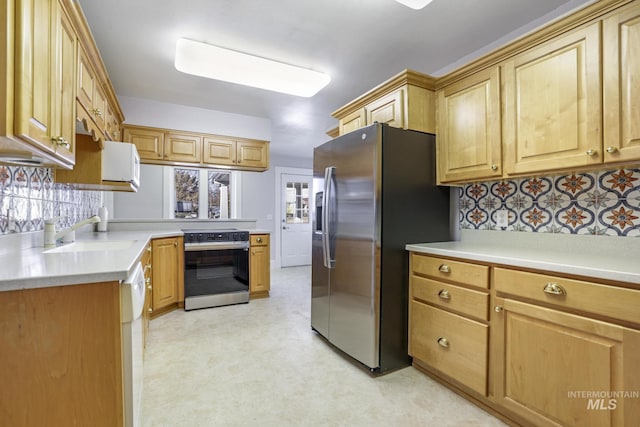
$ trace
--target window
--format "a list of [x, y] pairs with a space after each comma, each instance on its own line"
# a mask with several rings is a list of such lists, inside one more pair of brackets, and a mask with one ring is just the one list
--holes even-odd
[[174, 218], [187, 219], [222, 219], [231, 217], [231, 188], [233, 172], [202, 169], [196, 169], [174, 168], [173, 178], [174, 182]]
[[309, 192], [308, 183], [304, 182], [287, 182], [286, 191], [286, 224], [301, 223], [309, 223]]

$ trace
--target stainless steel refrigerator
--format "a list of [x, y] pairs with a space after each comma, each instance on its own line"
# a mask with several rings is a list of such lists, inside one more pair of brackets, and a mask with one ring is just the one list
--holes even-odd
[[394, 128], [384, 124], [375, 124], [339, 137], [315, 148], [313, 186], [315, 209], [313, 218], [311, 327], [330, 343], [368, 368], [371, 372], [380, 373], [406, 366], [410, 363], [407, 348], [408, 253], [404, 250], [407, 243], [443, 241], [450, 239], [449, 188], [436, 186], [435, 157], [435, 136], [419, 132]]

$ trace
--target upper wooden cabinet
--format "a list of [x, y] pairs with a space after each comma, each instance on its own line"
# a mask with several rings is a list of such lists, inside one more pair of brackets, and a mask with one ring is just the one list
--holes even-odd
[[417, 130], [422, 132], [435, 133], [435, 79], [429, 76], [409, 70], [405, 70], [346, 105], [333, 112], [332, 116], [339, 120], [340, 135], [350, 132], [375, 122], [386, 123], [394, 127]]
[[558, 169], [568, 169], [598, 164], [602, 162], [601, 146], [602, 142], [601, 119], [602, 115], [600, 91], [600, 26], [598, 22], [561, 36], [512, 58], [503, 64], [503, 127], [505, 147], [505, 169], [507, 174], [523, 174]]
[[640, 9], [638, 2], [634, 3], [609, 17], [605, 18], [603, 24], [603, 64], [604, 86], [603, 96], [604, 104], [604, 160], [608, 162], [629, 161], [637, 161], [640, 157], [640, 79], [638, 75], [640, 68]]
[[437, 153], [439, 182], [485, 179], [499, 177], [502, 173], [501, 160], [500, 95], [499, 67], [491, 67], [437, 91]]
[[136, 144], [142, 163], [176, 165], [174, 164], [198, 167], [217, 167], [242, 170], [263, 171], [269, 169], [269, 143], [265, 141], [197, 133], [130, 125], [124, 125], [123, 130], [123, 141]]
[[177, 162], [200, 163], [202, 156], [202, 137], [198, 135], [183, 133], [169, 132], [165, 133], [163, 159]]
[[69, 10], [74, 6], [68, 1], [35, 0], [27, 1], [3, 2], [0, 11], [4, 27], [0, 33], [0, 42], [2, 46], [2, 56], [0, 60], [0, 80], [4, 86], [0, 120], [0, 152], [18, 154], [28, 159], [33, 155], [43, 160], [44, 165], [69, 168], [75, 163], [75, 134], [74, 127], [75, 105], [75, 63], [77, 44], [77, 35], [69, 17]]
[[123, 129], [123, 141], [135, 144], [142, 162], [146, 161], [157, 161], [163, 159], [164, 147], [164, 132], [161, 130], [149, 128], [133, 127], [125, 126]]

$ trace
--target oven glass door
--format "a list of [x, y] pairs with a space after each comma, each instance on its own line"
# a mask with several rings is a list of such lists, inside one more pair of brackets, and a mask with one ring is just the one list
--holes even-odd
[[185, 252], [185, 297], [220, 294], [245, 291], [249, 290], [248, 248], [241, 249], [202, 250]]

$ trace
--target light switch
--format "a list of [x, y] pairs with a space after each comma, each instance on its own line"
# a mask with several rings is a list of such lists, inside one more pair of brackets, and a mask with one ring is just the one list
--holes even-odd
[[496, 225], [499, 227], [507, 227], [508, 225], [508, 211], [505, 209], [501, 209], [496, 211], [495, 217], [496, 221]]

